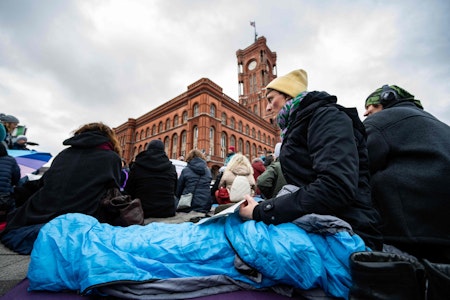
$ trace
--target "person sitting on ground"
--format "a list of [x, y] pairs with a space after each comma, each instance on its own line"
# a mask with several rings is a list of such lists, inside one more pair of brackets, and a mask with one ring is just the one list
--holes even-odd
[[365, 105], [379, 103], [382, 109], [378, 112], [370, 114], [364, 121], [367, 133], [367, 144], [371, 177], [372, 197], [374, 203], [380, 212], [383, 222], [382, 231], [386, 244], [392, 245], [403, 251], [420, 258], [425, 258], [435, 262], [441, 262], [450, 263], [450, 220], [447, 215], [450, 210], [450, 151], [450, 126], [442, 122], [428, 112], [424, 111], [420, 101], [404, 89], [394, 85], [384, 85], [373, 92], [367, 99]]
[[11, 115], [2, 115], [0, 119], [0, 120], [3, 124], [6, 130], [6, 136], [4, 140], [6, 144], [8, 149], [12, 149], [13, 147], [13, 137], [12, 135], [15, 129], [18, 125], [19, 121], [15, 116]]
[[224, 166], [228, 166], [227, 165], [235, 154], [236, 154], [235, 151], [235, 146], [230, 146], [228, 149], [228, 153], [226, 157], [224, 162]]
[[[253, 169], [251, 164], [247, 157], [240, 153], [236, 153], [233, 157], [229, 163], [226, 167], [222, 177], [220, 180], [219, 187], [224, 187], [229, 190], [230, 200], [232, 202], [237, 202], [243, 199], [244, 194], [253, 194], [255, 189], [255, 180], [253, 176]], [[235, 183], [235, 178], [246, 178], [246, 186], [243, 185], [238, 187], [239, 186], [232, 187]], [[233, 193], [233, 190], [236, 190], [236, 193]]]
[[27, 148], [27, 142], [28, 140], [26, 136], [24, 135], [19, 135], [16, 139], [13, 145], [12, 149], [15, 150], [29, 150], [31, 149]]
[[163, 141], [156, 139], [149, 142], [146, 150], [138, 154], [132, 167], [131, 168], [125, 190], [132, 198], [140, 198], [144, 212], [144, 217], [164, 218], [174, 216], [176, 211], [175, 202], [175, 196], [178, 180], [175, 166], [172, 163], [165, 152]]
[[187, 212], [193, 211], [206, 213], [210, 211], [212, 205], [211, 196], [211, 184], [212, 178], [210, 170], [207, 166], [205, 155], [200, 151], [196, 149], [192, 149], [188, 154], [186, 158], [187, 166], [183, 169], [179, 178], [179, 183], [176, 195], [178, 198], [189, 193], [192, 193], [192, 201], [190, 208], [181, 209], [178, 211]]
[[64, 141], [63, 145], [70, 146], [59, 153], [54, 159], [50, 167], [42, 177], [42, 187], [27, 200], [24, 204], [8, 215], [8, 221], [5, 230], [2, 234], [1, 240], [5, 246], [21, 254], [29, 254], [33, 248], [33, 244], [41, 227], [57, 216], [68, 213], [80, 213], [95, 216], [101, 199], [109, 188], [119, 188], [120, 183], [121, 161], [119, 154], [121, 150], [120, 145], [113, 130], [104, 123], [87, 123], [74, 132], [74, 136]]
[[[256, 183], [259, 176], [265, 172], [266, 168], [262, 159], [258, 157], [257, 157], [252, 160], [253, 175]], [[255, 195], [261, 195], [261, 193], [258, 187], [256, 187], [255, 191]]]
[[276, 196], [283, 186], [287, 184], [286, 180], [284, 177], [282, 170], [281, 165], [278, 158], [280, 153], [281, 147], [281, 143], [277, 143], [275, 147], [274, 155], [274, 162], [269, 165], [266, 169], [264, 173], [259, 176], [257, 182], [257, 186], [260, 190], [262, 195], [264, 199], [270, 199]]
[[20, 169], [15, 158], [9, 156], [5, 147], [3, 143], [0, 143], [0, 222], [6, 221], [6, 215], [14, 209], [15, 205], [13, 196], [14, 186], [17, 185], [20, 179]]
[[279, 159], [287, 183], [299, 187], [295, 192], [257, 203], [251, 196], [245, 196], [246, 202], [240, 205], [240, 214], [243, 219], [261, 221], [271, 225], [289, 222], [310, 213], [335, 216], [349, 223], [356, 234], [360, 236], [370, 249], [382, 249], [382, 237], [378, 229], [380, 218], [371, 201], [369, 180], [368, 159], [364, 127], [355, 108], [345, 108], [337, 104], [337, 98], [325, 92], [307, 91], [307, 73], [303, 70], [294, 70], [286, 75], [278, 77], [270, 82], [266, 88], [266, 96], [268, 101], [267, 110], [277, 114], [277, 122], [281, 130], [282, 149]]

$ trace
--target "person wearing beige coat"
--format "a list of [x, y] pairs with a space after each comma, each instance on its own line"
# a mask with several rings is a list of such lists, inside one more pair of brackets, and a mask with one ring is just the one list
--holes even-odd
[[236, 153], [227, 165], [219, 184], [219, 187], [223, 187], [227, 188], [230, 192], [232, 184], [237, 176], [245, 176], [247, 179], [251, 188], [251, 194], [253, 194], [255, 189], [256, 184], [253, 175], [253, 169], [251, 164], [247, 157], [240, 153]]

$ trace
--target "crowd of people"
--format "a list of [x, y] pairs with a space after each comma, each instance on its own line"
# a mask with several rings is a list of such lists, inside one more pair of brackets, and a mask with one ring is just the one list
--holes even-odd
[[[355, 299], [370, 299], [374, 289], [388, 297], [402, 292], [389, 290], [382, 281], [368, 288], [367, 278], [375, 278], [388, 270], [420, 290], [421, 281], [415, 267], [405, 273], [399, 264], [421, 265], [423, 261], [428, 269], [431, 262], [450, 266], [450, 219], [446, 216], [450, 210], [450, 190], [447, 185], [450, 181], [450, 127], [423, 109], [422, 102], [398, 85], [383, 85], [368, 96], [365, 102], [365, 120], [361, 121], [355, 108], [347, 108], [337, 104], [337, 97], [322, 91], [308, 91], [307, 73], [300, 69], [274, 79], [266, 86], [267, 111], [276, 114], [281, 137], [273, 152], [251, 160], [231, 146], [211, 189], [212, 176], [203, 153], [195, 148], [186, 157], [187, 165], [178, 177], [175, 169], [164, 151], [164, 144], [159, 140], [150, 141], [146, 150], [138, 154], [124, 181], [119, 145], [113, 131], [103, 123], [86, 124], [74, 132], [74, 136], [62, 143], [70, 147], [60, 153], [42, 178], [36, 190], [23, 205], [11, 209], [1, 239], [5, 245], [20, 253], [29, 254], [40, 228], [55, 217], [72, 211], [96, 216], [98, 200], [108, 187], [122, 187], [123, 192], [141, 200], [145, 217], [172, 217], [178, 212], [195, 211], [209, 213], [213, 204], [217, 204], [216, 191], [222, 188], [228, 192], [228, 204], [246, 200], [239, 206], [239, 214], [243, 220], [253, 220], [275, 225], [293, 221], [306, 214], [332, 215], [346, 221], [364, 241], [368, 251], [352, 257], [354, 285], [350, 295]], [[8, 136], [19, 120], [10, 117], [3, 119], [4, 131], [0, 148], [1, 183], [0, 192], [13, 194], [13, 188], [18, 182], [17, 168], [3, 150], [13, 145]], [[179, 198], [192, 193], [191, 207], [178, 208]], [[438, 267], [439, 271], [449, 278], [450, 267]], [[297, 187], [289, 192], [281, 192], [285, 186]]]

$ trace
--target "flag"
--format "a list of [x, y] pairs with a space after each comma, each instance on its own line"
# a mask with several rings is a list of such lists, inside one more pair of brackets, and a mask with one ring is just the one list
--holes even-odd
[[251, 26], [255, 27], [255, 21], [251, 21], [250, 24]]

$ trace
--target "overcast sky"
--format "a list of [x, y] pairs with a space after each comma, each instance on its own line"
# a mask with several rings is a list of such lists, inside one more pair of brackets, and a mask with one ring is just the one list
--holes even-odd
[[422, 101], [425, 109], [446, 123], [450, 124], [450, 2], [446, 0], [378, 0], [261, 0], [238, 1], [218, 0], [154, 0], [90, 1], [0, 0], [0, 112], [14, 115], [28, 128], [27, 137], [41, 145], [33, 149], [49, 152], [55, 155], [64, 148], [61, 143], [84, 123], [101, 121], [114, 128], [131, 118], [137, 118], [187, 90], [187, 86], [203, 77], [209, 78], [223, 88], [225, 94], [237, 100], [238, 93], [236, 51], [247, 47], [254, 42], [254, 29], [249, 22], [255, 20], [258, 36], [266, 36], [268, 47], [277, 53], [278, 76], [303, 67], [309, 74], [309, 90], [324, 90], [337, 96], [340, 105], [357, 107], [362, 119], [365, 97], [384, 84], [395, 84], [401, 86]]

